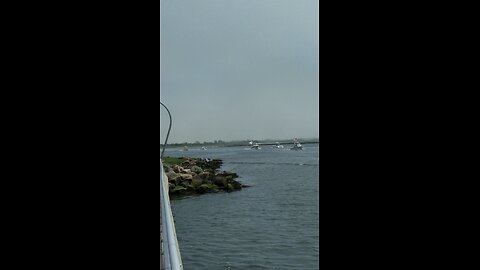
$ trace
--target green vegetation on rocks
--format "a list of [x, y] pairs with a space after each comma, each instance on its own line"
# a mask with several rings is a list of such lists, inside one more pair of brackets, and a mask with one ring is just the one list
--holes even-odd
[[183, 159], [181, 158], [168, 157], [164, 157], [162, 160], [162, 161], [164, 164], [165, 165], [180, 165], [183, 161]]
[[182, 186], [176, 186], [171, 190], [168, 192], [173, 193], [177, 193], [181, 191], [186, 190], [186, 188]]

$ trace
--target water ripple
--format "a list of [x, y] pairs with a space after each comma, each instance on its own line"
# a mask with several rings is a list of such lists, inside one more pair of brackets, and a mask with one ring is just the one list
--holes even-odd
[[317, 152], [308, 150], [279, 153], [274, 151], [266, 152], [244, 151], [240, 148], [229, 148], [195, 153], [200, 157], [220, 158], [225, 162], [221, 170], [230, 170], [238, 173], [240, 182], [252, 186], [237, 192], [229, 193], [208, 194], [172, 201], [172, 210], [174, 214], [181, 254], [185, 269], [205, 270], [242, 269], [272, 269], [283, 270], [298, 269], [307, 270], [319, 269], [319, 222], [318, 173]]
[[226, 164], [247, 164], [254, 165], [252, 164], [259, 165], [285, 165], [304, 166], [319, 166], [319, 164], [298, 163], [294, 163], [284, 162], [281, 163], [277, 162], [249, 162], [245, 161], [241, 162], [230, 161], [228, 162], [223, 162]]

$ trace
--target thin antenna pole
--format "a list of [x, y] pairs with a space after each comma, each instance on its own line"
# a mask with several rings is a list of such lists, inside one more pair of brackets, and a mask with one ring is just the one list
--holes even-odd
[[170, 121], [168, 130], [164, 145], [162, 151], [160, 158], [163, 158], [165, 149], [167, 144], [171, 128], [172, 124], [172, 119], [171, 114], [168, 108], [161, 102], [159, 103], [167, 110], [169, 117]]

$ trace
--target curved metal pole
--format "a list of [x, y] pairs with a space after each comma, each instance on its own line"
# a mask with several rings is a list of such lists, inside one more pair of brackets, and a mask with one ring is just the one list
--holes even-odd
[[164, 145], [160, 158], [163, 158], [164, 152], [166, 147], [170, 132], [172, 124], [172, 119], [169, 109], [161, 102], [159, 103], [167, 110], [169, 117], [170, 121], [168, 130]]

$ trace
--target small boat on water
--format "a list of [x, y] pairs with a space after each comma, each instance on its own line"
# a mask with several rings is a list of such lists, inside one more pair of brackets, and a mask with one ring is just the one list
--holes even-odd
[[184, 146], [183, 152], [184, 151], [188, 151], [189, 150], [187, 146]]
[[201, 147], [202, 150], [206, 150], [207, 148], [203, 146], [204, 147]]
[[285, 147], [278, 142], [275, 143], [277, 144], [273, 146], [273, 148], [282, 149]]
[[303, 150], [303, 146], [298, 142], [297, 142], [295, 143], [294, 144], [292, 148], [289, 149], [292, 150]]
[[303, 150], [303, 147], [300, 143], [296, 137], [294, 140], [293, 147], [289, 149], [292, 150]]
[[259, 145], [257, 144], [259, 143], [254, 143], [251, 147], [251, 149], [256, 149], [257, 150], [261, 149]]

